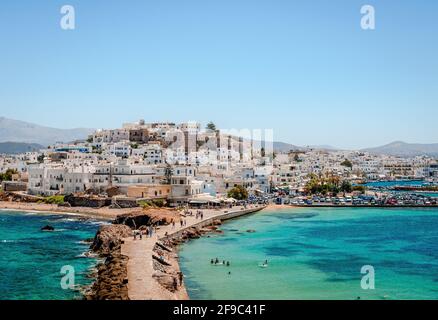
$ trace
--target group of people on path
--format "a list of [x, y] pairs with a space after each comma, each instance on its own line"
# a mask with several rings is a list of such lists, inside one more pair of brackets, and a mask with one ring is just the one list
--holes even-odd
[[[187, 226], [187, 221], [183, 219], [180, 219], [179, 224], [180, 222], [180, 226], [181, 228]], [[171, 221], [172, 229], [175, 229], [176, 226], [176, 222], [173, 218]]]
[[[204, 216], [204, 214], [202, 210], [196, 210], [195, 216], [197, 220], [198, 219], [200, 218], [202, 220]], [[194, 215], [192, 210], [185, 210], [184, 213], [187, 216], [192, 216]]]
[[197, 210], [196, 215], [196, 219], [199, 219], [199, 217], [202, 221], [204, 217], [204, 216], [203, 212], [201, 210]]
[[142, 241], [144, 235], [147, 237], [152, 238], [153, 236], [157, 231], [155, 226], [147, 226], [145, 230], [136, 230], [133, 232], [133, 236], [134, 240], [137, 240], [138, 237], [140, 241], [141, 239]]

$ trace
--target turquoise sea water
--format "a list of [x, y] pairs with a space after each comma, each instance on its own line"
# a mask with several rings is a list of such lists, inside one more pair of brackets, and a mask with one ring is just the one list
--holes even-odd
[[[189, 294], [192, 299], [358, 299], [438, 299], [438, 209], [419, 209], [399, 208], [395, 209], [369, 208], [304, 208], [260, 213], [227, 222], [222, 226], [223, 235], [214, 234], [184, 244], [180, 251], [180, 260]], [[369, 264], [375, 269], [375, 290], [362, 290], [361, 285], [361, 267]], [[231, 262], [231, 266], [211, 266], [210, 260], [217, 257]], [[258, 267], [266, 258], [269, 262], [269, 268]], [[247, 233], [252, 228], [256, 233]]]
[[[82, 241], [94, 236], [100, 222], [96, 221], [83, 221], [63, 215], [39, 215], [31, 213], [0, 211], [0, 300], [32, 299], [72, 299], [80, 297], [80, 292], [71, 290], [62, 290], [60, 283], [62, 276], [60, 272], [62, 266], [67, 265], [73, 266], [75, 271], [75, 285], [87, 285], [93, 280], [86, 277], [88, 270], [96, 265], [96, 259], [87, 258], [82, 255], [90, 246]], [[48, 224], [54, 226], [56, 231], [52, 232], [43, 232], [39, 229]]]

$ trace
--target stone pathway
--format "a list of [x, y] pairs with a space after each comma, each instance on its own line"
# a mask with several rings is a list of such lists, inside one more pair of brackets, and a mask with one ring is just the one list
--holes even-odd
[[[241, 207], [233, 207], [232, 209], [214, 210], [203, 210], [204, 216], [203, 220], [190, 216], [183, 218], [188, 224], [182, 228], [178, 222], [174, 228], [170, 225], [160, 227], [156, 234], [151, 238], [144, 236], [142, 240], [133, 240], [133, 237], [125, 238], [121, 249], [121, 253], [129, 257], [128, 266], [128, 295], [131, 300], [174, 300], [189, 299], [184, 286], [174, 294], [161, 286], [152, 276], [154, 273], [152, 253], [155, 245], [158, 240], [164, 237], [166, 232], [170, 235], [191, 227], [210, 219], [215, 218], [220, 219], [229, 216], [234, 213], [240, 216], [262, 210], [264, 206], [248, 206], [246, 210]], [[197, 209], [193, 209], [194, 215]]]

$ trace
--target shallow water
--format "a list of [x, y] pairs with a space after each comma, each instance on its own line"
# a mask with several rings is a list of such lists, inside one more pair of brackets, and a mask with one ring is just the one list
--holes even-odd
[[[82, 297], [77, 290], [62, 290], [60, 283], [62, 277], [61, 268], [67, 264], [75, 268], [75, 284], [79, 286], [90, 284], [92, 280], [86, 277], [88, 271], [96, 265], [96, 259], [83, 257], [83, 253], [88, 250], [89, 244], [82, 242], [94, 236], [100, 222], [96, 221], [80, 221], [64, 215], [41, 215], [32, 213], [0, 211], [0, 299], [24, 299], [28, 300], [43, 299], [73, 299]], [[39, 229], [46, 225], [55, 226], [55, 232], [43, 232]]]
[[[400, 208], [395, 209], [371, 208], [304, 208], [270, 212], [263, 212], [228, 222], [222, 225], [223, 235], [214, 234], [184, 244], [180, 251], [181, 268], [186, 276], [186, 285], [191, 299], [358, 299], [438, 299], [438, 209], [422, 209]], [[375, 271], [375, 290], [362, 290], [361, 285], [361, 268], [365, 265], [372, 265]], [[231, 266], [211, 266], [210, 259], [217, 258], [231, 262]], [[270, 267], [264, 269], [258, 266], [267, 258]], [[247, 233], [248, 229], [255, 229], [256, 233]]]

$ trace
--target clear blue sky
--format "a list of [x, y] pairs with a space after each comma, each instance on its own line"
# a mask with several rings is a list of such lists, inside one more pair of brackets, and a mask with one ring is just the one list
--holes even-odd
[[[167, 0], [117, 1], [101, 0], [25, 1], [1, 0], [0, 5], [0, 116], [56, 127], [119, 127], [122, 123], [143, 118], [147, 121], [164, 120], [176, 121], [195, 120], [205, 123], [212, 120], [224, 128], [274, 128], [274, 139], [301, 145], [327, 144], [348, 148], [374, 146], [397, 140], [425, 143], [438, 142], [438, 2], [429, 0], [331, 0]], [[376, 10], [376, 31], [363, 31], [360, 27], [360, 7], [365, 4], [373, 4]], [[64, 31], [59, 27], [60, 9], [66, 3], [76, 8], [76, 31]]]

